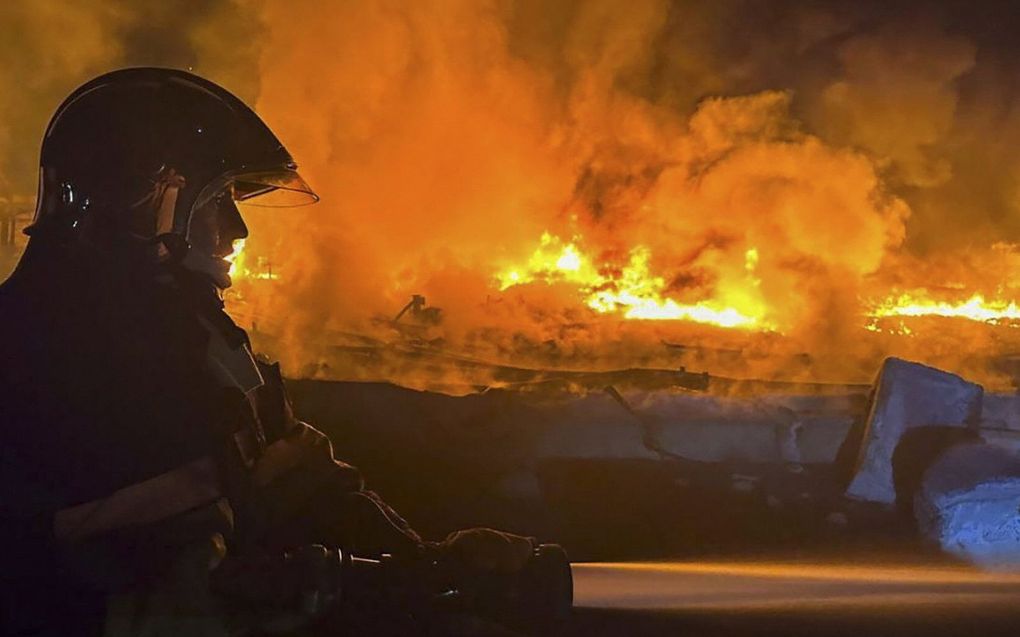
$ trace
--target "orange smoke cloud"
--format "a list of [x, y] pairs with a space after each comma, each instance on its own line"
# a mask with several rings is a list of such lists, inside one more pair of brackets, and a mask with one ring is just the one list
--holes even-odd
[[[268, 41], [264, 43], [259, 110], [287, 142], [324, 198], [319, 206], [274, 218], [252, 215], [252, 249], [275, 252], [288, 284], [270, 298], [253, 299], [254, 312], [284, 334], [292, 365], [321, 355], [308, 333], [366, 331], [373, 316], [391, 316], [415, 293], [443, 309], [442, 322], [431, 332], [447, 345], [511, 357], [547, 342], [568, 361], [585, 366], [613, 351], [613, 328], [584, 300], [595, 288], [545, 280], [511, 287], [499, 282], [499, 273], [529, 260], [544, 232], [568, 242], [574, 237], [602, 272], [592, 280], [603, 284], [639, 250], [646, 256], [648, 276], [661, 280], [662, 296], [675, 303], [755, 308], [763, 325], [796, 334], [834, 303], [814, 293], [834, 281], [850, 307], [861, 278], [877, 270], [887, 250], [902, 243], [908, 206], [884, 189], [878, 166], [869, 156], [809, 135], [791, 109], [791, 93], [778, 91], [705, 99], [690, 113], [621, 88], [622, 81], [648, 64], [654, 38], [666, 25], [668, 3], [594, 3], [576, 8], [555, 64], [540, 64], [520, 56], [504, 4], [469, 2], [391, 4], [368, 2], [346, 5], [270, 2], [267, 6]], [[654, 345], [668, 327], [657, 326], [654, 335], [627, 338]], [[831, 318], [860, 329], [861, 314]], [[756, 254], [753, 276], [747, 270], [748, 251]]]
[[[47, 114], [70, 88], [110, 66], [150, 64], [192, 68], [249, 99], [293, 153], [324, 201], [312, 209], [245, 211], [253, 232], [236, 267], [243, 272], [229, 308], [292, 373], [362, 378], [362, 367], [334, 355], [337, 347], [394, 344], [515, 364], [587, 368], [639, 365], [678, 366], [767, 377], [866, 380], [882, 354], [897, 353], [991, 379], [986, 361], [1014, 348], [1013, 333], [964, 319], [941, 319], [945, 330], [905, 314], [904, 307], [959, 307], [981, 294], [979, 317], [1018, 298], [1020, 122], [1015, 104], [1016, 53], [1007, 13], [977, 13], [949, 2], [919, 8], [882, 3], [637, 0], [426, 0], [421, 2], [292, 0], [219, 0], [198, 6], [178, 0], [81, 4], [56, 1], [0, 9], [18, 36], [0, 45], [0, 86], [25, 86], [0, 98], [0, 186], [31, 193], [38, 137]], [[413, 294], [427, 298], [393, 321]]]

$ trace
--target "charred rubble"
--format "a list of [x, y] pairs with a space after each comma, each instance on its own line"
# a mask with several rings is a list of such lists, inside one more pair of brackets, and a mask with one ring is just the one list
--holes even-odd
[[988, 567], [1020, 563], [1020, 465], [1014, 452], [1020, 448], [1020, 397], [985, 393], [980, 386], [940, 370], [893, 358], [884, 363], [873, 386], [751, 384], [699, 375], [641, 371], [543, 377], [537, 382], [455, 396], [378, 383], [295, 380], [289, 383], [299, 412], [329, 433], [339, 453], [363, 469], [368, 480], [426, 533], [438, 536], [467, 523], [481, 523], [563, 542], [575, 560], [759, 554], [803, 556], [870, 554], [958, 559]]

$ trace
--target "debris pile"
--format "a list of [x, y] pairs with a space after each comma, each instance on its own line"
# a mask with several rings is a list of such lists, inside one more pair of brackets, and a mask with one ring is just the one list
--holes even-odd
[[981, 443], [968, 443], [949, 448], [926, 470], [920, 488], [914, 496], [914, 509], [920, 532], [948, 553], [988, 569], [1020, 568], [1020, 458], [998, 447]]
[[579, 559], [618, 559], [776, 551], [810, 556], [918, 550], [923, 537], [949, 555], [983, 566], [1020, 564], [1020, 465], [1009, 460], [1020, 443], [1020, 396], [985, 393], [981, 386], [949, 373], [904, 360], [887, 359], [872, 387], [815, 388], [758, 384], [753, 392], [713, 383], [699, 390], [646, 382], [650, 370], [603, 372], [565, 384], [543, 382], [454, 396], [385, 384], [305, 380], [290, 383], [299, 414], [331, 434], [338, 454], [361, 468], [372, 485], [427, 534], [440, 536], [459, 525], [482, 523], [526, 534], [562, 540]]
[[983, 408], [984, 388], [950, 373], [892, 357], [885, 361], [874, 386], [867, 417], [851, 429], [841, 451], [844, 458], [855, 458], [845, 496], [852, 499], [885, 504], [899, 503], [901, 509], [913, 515], [922, 536], [951, 555], [986, 568], [1020, 568], [1020, 458], [1015, 454], [1016, 432], [1009, 427], [1015, 417], [1008, 408], [1016, 401], [1001, 396], [991, 400], [987, 414]]

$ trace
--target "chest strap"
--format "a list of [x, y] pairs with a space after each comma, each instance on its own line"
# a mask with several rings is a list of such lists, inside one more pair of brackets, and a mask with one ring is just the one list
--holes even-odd
[[54, 517], [54, 534], [58, 540], [69, 542], [121, 528], [149, 524], [178, 515], [195, 508], [213, 503], [222, 497], [219, 476], [216, 464], [212, 458], [205, 457], [149, 479], [120, 489], [106, 497], [59, 510]]

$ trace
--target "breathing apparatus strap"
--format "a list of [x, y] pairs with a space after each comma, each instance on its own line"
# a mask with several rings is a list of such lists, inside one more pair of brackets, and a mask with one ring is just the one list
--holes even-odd
[[71, 542], [125, 527], [143, 525], [160, 521], [215, 502], [222, 497], [217, 463], [210, 457], [205, 457], [144, 481], [122, 488], [103, 498], [61, 509], [54, 516], [54, 535], [60, 541]]
[[[151, 233], [158, 238], [172, 233], [174, 226], [175, 210], [180, 189], [186, 186], [186, 179], [173, 168], [162, 168], [152, 181], [152, 187], [144, 196], [129, 206], [130, 211], [140, 209], [149, 213], [154, 217], [154, 226]], [[167, 245], [165, 249], [169, 251], [171, 246]], [[149, 215], [142, 215], [143, 219]]]
[[178, 234], [171, 232], [167, 232], [156, 235], [150, 242], [161, 253], [165, 253], [168, 262], [175, 266], [179, 265], [186, 255], [190, 248], [190, 244], [185, 238]]

